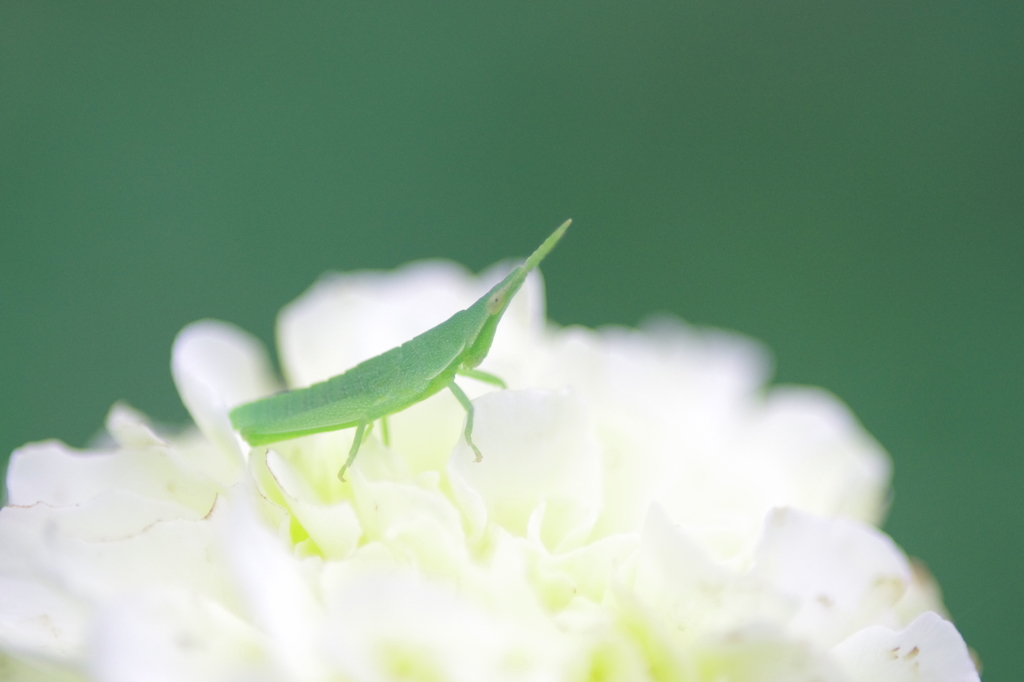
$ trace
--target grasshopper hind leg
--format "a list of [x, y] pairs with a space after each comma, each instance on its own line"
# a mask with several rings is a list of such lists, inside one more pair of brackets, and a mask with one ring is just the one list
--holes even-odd
[[353, 463], [362, 443], [368, 424], [367, 422], [361, 422], [357, 425], [355, 435], [348, 457], [346, 461], [339, 471], [338, 477], [341, 482], [346, 482], [344, 475], [346, 471]]

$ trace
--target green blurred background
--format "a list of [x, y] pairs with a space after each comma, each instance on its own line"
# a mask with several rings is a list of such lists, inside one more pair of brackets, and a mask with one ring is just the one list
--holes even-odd
[[124, 399], [163, 423], [187, 420], [168, 371], [170, 343], [182, 325], [204, 316], [231, 320], [271, 342], [275, 312], [326, 270], [392, 266], [423, 257], [450, 257], [478, 269], [507, 256], [524, 255], [566, 216], [577, 224], [547, 271], [550, 316], [561, 323], [634, 324], [650, 312], [669, 311], [694, 322], [735, 329], [763, 340], [775, 351], [778, 381], [822, 385], [842, 397], [895, 458], [895, 500], [886, 528], [909, 553], [923, 558], [939, 579], [958, 626], [985, 663], [987, 679], [1012, 679], [1019, 673], [1024, 543], [1024, 399], [1024, 266], [1024, 3], [942, 1], [826, 3], [798, 1], [420, 3], [76, 2], [2, 0], [0, 18], [0, 451], [52, 436], [81, 447], [98, 429], [111, 402]]

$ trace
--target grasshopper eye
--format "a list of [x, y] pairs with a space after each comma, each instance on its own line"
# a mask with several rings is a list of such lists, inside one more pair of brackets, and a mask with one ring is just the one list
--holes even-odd
[[487, 313], [492, 315], [498, 313], [504, 306], [508, 291], [502, 290], [491, 295], [487, 302], [486, 307]]

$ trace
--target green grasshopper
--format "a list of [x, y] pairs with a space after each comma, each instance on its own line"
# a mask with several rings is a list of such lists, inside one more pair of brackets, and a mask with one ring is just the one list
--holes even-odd
[[457, 374], [506, 388], [504, 382], [498, 377], [476, 369], [489, 352], [497, 326], [513, 297], [523, 284], [528, 273], [540, 263], [561, 238], [572, 221], [568, 220], [551, 234], [527, 260], [467, 309], [457, 312], [447, 320], [397, 347], [361, 363], [341, 374], [305, 388], [288, 391], [238, 406], [229, 413], [232, 425], [250, 445], [262, 445], [316, 433], [355, 427], [356, 432], [347, 460], [338, 473], [340, 481], [355, 459], [367, 430], [378, 418], [387, 439], [386, 417], [409, 407], [448, 387], [466, 411], [465, 438], [480, 462], [482, 455], [472, 440], [474, 409], [470, 400], [453, 380]]

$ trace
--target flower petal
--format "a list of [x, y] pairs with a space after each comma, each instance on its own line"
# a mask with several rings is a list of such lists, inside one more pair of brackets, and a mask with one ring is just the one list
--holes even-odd
[[88, 608], [79, 600], [45, 578], [37, 576], [15, 577], [3, 574], [0, 578], [0, 649], [8, 651], [18, 651], [47, 659], [74, 661], [84, 653], [88, 626]]
[[49, 539], [48, 551], [51, 568], [74, 593], [98, 600], [114, 597], [127, 591], [165, 587], [181, 587], [231, 605], [237, 604], [237, 594], [223, 558], [221, 513], [216, 507], [203, 519], [156, 521], [132, 536], [111, 540], [94, 540], [56, 533]]
[[673, 525], [658, 505], [652, 505], [644, 530], [636, 568], [635, 590], [638, 597], [650, 608], [662, 615], [670, 631], [675, 632], [682, 642], [690, 642], [703, 636], [729, 632], [760, 622], [784, 623], [794, 611], [793, 603], [754, 579], [735, 574], [722, 564], [715, 561], [680, 528]]
[[728, 680], [732, 682], [849, 682], [835, 664], [820, 651], [804, 642], [787, 639], [780, 631], [761, 625], [701, 641], [693, 655], [702, 680]]
[[979, 682], [979, 677], [962, 638], [953, 625], [936, 614], [927, 611], [899, 632], [882, 626], [874, 626], [858, 631], [831, 651], [851, 682], [916, 682], [921, 679], [930, 682]]
[[492, 392], [476, 400], [473, 439], [484, 455], [480, 463], [462, 440], [449, 461], [449, 476], [458, 479], [478, 495], [486, 507], [489, 519], [517, 535], [526, 536], [529, 519], [542, 503], [548, 503], [540, 529], [541, 540], [552, 550], [562, 550], [577, 546], [587, 538], [597, 517], [601, 500], [601, 452], [599, 443], [593, 434], [589, 412], [580, 398], [571, 391], [556, 392], [532, 390]]
[[843, 516], [874, 524], [879, 523], [885, 512], [891, 464], [886, 453], [861, 427], [845, 405], [826, 391], [802, 387], [781, 387], [772, 390], [764, 405], [737, 444], [737, 464], [762, 484], [773, 506], [790, 506], [823, 516]]
[[272, 394], [279, 388], [274, 379], [266, 351], [257, 339], [233, 325], [215, 320], [203, 320], [186, 326], [176, 337], [172, 351], [172, 374], [182, 399], [197, 425], [209, 439], [228, 452], [242, 452], [241, 445], [232, 430], [227, 412], [237, 405]]
[[245, 504], [246, 496], [256, 495], [255, 490], [241, 490], [238, 502], [230, 511], [226, 547], [235, 578], [248, 606], [248, 614], [269, 639], [268, 650], [282, 671], [282, 677], [303, 682], [316, 682], [327, 679], [324, 663], [318, 652], [316, 635], [322, 628], [323, 611], [313, 593], [311, 583], [298, 559], [286, 550], [281, 540], [262, 525], [250, 505]]
[[461, 519], [454, 505], [433, 484], [423, 481], [418, 484], [390, 481], [370, 481], [358, 471], [353, 471], [353, 488], [356, 509], [368, 540], [377, 541], [418, 568], [424, 575], [457, 579], [469, 559]]
[[903, 594], [911, 579], [910, 567], [905, 557], [888, 536], [869, 526], [846, 519], [823, 519], [792, 509], [776, 509], [766, 518], [764, 533], [755, 554], [751, 574], [797, 601], [799, 608], [790, 625], [794, 631], [824, 646], [831, 646], [862, 627], [877, 623], [896, 624], [893, 607]]
[[332, 620], [330, 633], [325, 643], [339, 671], [346, 679], [361, 680], [405, 679], [450, 680], [457, 682], [475, 682], [479, 680], [564, 680], [574, 664], [572, 645], [544, 620], [523, 622], [513, 618], [496, 618], [494, 613], [485, 611], [436, 586], [399, 575], [386, 574], [355, 582], [331, 604]]
[[173, 682], [187, 680], [191, 682], [217, 682], [230, 679], [260, 679], [259, 675], [266, 667], [263, 638], [254, 628], [218, 603], [188, 592], [162, 591], [122, 596], [106, 603], [98, 616], [92, 639], [90, 667], [101, 682]]
[[52, 506], [78, 505], [102, 494], [118, 491], [131, 492], [143, 498], [166, 501], [184, 505], [204, 515], [212, 506], [218, 487], [211, 481], [198, 478], [182, 470], [166, 448], [156, 447], [141, 450], [91, 451], [74, 450], [56, 440], [25, 445], [12, 454], [8, 472], [8, 491], [10, 504], [25, 507], [40, 503]]
[[274, 449], [267, 452], [267, 467], [276, 480], [283, 495], [282, 499], [327, 559], [343, 559], [354, 551], [362, 534], [361, 526], [352, 506], [347, 500], [332, 504], [325, 504], [319, 501], [301, 477], [297, 476], [286, 461]]

